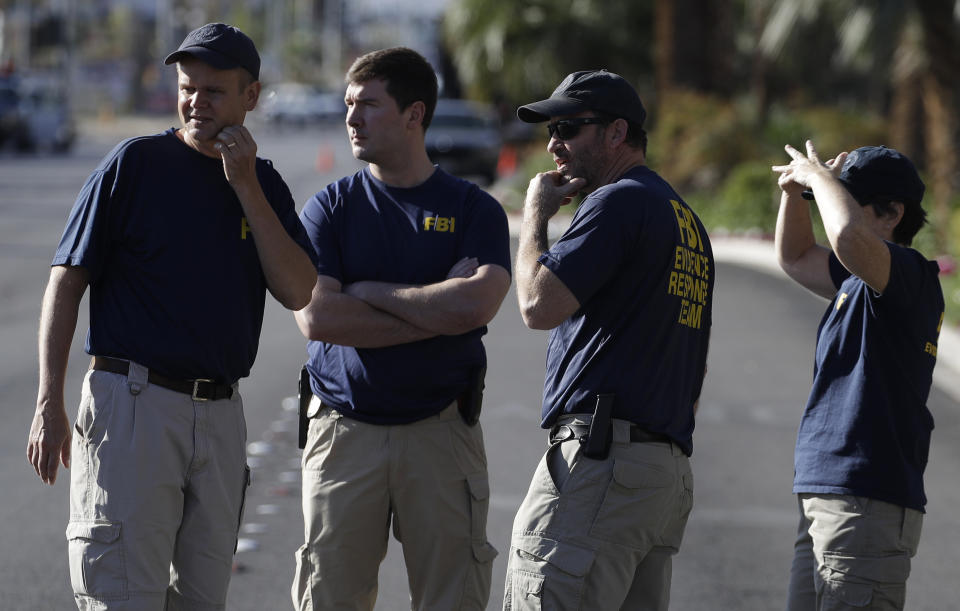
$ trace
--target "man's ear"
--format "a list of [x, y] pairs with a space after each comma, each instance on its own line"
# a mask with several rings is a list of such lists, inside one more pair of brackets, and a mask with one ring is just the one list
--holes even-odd
[[613, 146], [617, 146], [625, 142], [626, 140], [628, 129], [628, 125], [627, 121], [621, 118], [616, 118], [609, 126], [608, 138]]
[[905, 212], [905, 207], [903, 203], [893, 201], [895, 202], [891, 202], [892, 211], [885, 220], [889, 222], [891, 229], [895, 228], [899, 224], [903, 217]]
[[418, 100], [411, 103], [407, 110], [410, 114], [408, 119], [411, 127], [418, 126], [422, 128], [425, 115], [425, 106], [424, 102]]
[[244, 107], [247, 112], [252, 111], [257, 105], [261, 91], [261, 85], [260, 81], [254, 81], [247, 86], [244, 91]]

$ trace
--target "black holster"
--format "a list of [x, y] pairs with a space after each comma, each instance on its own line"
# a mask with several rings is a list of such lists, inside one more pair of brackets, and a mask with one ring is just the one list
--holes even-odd
[[458, 409], [462, 418], [467, 425], [472, 427], [479, 421], [482, 405], [483, 391], [485, 387], [485, 380], [486, 366], [479, 366], [472, 372], [469, 384], [467, 389], [457, 400]]
[[301, 369], [298, 384], [298, 446], [301, 450], [305, 448], [309, 423], [308, 411], [309, 405], [313, 395], [310, 384], [310, 376], [305, 364]]
[[589, 428], [588, 433], [579, 439], [583, 455], [589, 458], [600, 460], [604, 460], [608, 457], [612, 441], [612, 411], [615, 394], [598, 394], [594, 413]]

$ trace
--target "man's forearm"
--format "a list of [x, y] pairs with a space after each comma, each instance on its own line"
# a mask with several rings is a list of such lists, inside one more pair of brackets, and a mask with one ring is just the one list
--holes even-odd
[[256, 244], [258, 256], [271, 294], [285, 307], [292, 310], [301, 309], [309, 303], [311, 289], [316, 277], [316, 271], [308, 255], [287, 232], [266, 199], [257, 181], [256, 183], [235, 189], [244, 211], [246, 220]]
[[816, 245], [815, 236], [813, 232], [809, 203], [796, 192], [782, 191], [781, 198], [775, 232], [775, 246], [780, 266], [788, 266], [796, 261], [810, 248]]
[[516, 279], [518, 298], [522, 306], [525, 302], [529, 300], [534, 289], [536, 276], [542, 267], [538, 259], [548, 248], [548, 224], [549, 218], [531, 211], [529, 208], [525, 208], [520, 231], [515, 275]]
[[316, 291], [308, 307], [294, 313], [299, 327], [307, 339], [360, 348], [378, 348], [409, 343], [433, 337], [436, 333], [415, 326], [386, 312], [379, 310], [360, 299], [335, 291]]
[[42, 301], [38, 340], [39, 366], [38, 408], [49, 405], [57, 409], [63, 409], [64, 384], [70, 348], [77, 324], [80, 303], [88, 283], [88, 274], [83, 268], [58, 266], [51, 269], [50, 279]]
[[465, 333], [488, 323], [496, 313], [509, 287], [509, 272], [496, 265], [481, 266], [474, 275], [468, 278], [449, 278], [437, 283], [421, 286], [376, 282], [361, 282], [346, 287], [346, 292], [359, 298], [376, 308], [399, 318], [418, 328], [426, 329], [437, 334], [454, 335]]

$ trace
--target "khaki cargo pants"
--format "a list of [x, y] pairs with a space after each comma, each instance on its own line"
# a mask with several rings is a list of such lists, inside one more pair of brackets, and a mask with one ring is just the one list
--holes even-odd
[[800, 518], [787, 602], [787, 611], [840, 611], [853, 610], [898, 611], [904, 609], [911, 559], [917, 551], [922, 527], [923, 514], [916, 510], [864, 497], [827, 494], [799, 494]]
[[249, 472], [246, 463], [246, 428], [241, 400], [235, 388], [233, 398], [214, 401], [193, 401], [191, 396], [147, 383], [147, 369], [132, 362], [127, 376], [101, 371], [89, 371], [85, 378], [72, 444], [70, 519], [67, 528], [71, 582], [79, 609], [95, 611], [224, 610]]
[[435, 416], [407, 425], [373, 425], [347, 418], [313, 398], [310, 409], [319, 413], [310, 420], [307, 443], [303, 455], [303, 507], [306, 543], [296, 553], [296, 574], [291, 591], [295, 609], [306, 611], [371, 610], [376, 600], [378, 568], [386, 553], [391, 519], [395, 538], [402, 544], [414, 611], [484, 610], [489, 596], [493, 558], [498, 554], [486, 538], [489, 487], [481, 427], [466, 427], [454, 404]]
[[[579, 443], [574, 439], [552, 445], [538, 465], [526, 496], [515, 518], [505, 584], [503, 610], [545, 610], [664, 610], [668, 609], [673, 556], [678, 552], [692, 503], [693, 479], [688, 459], [673, 442], [629, 442], [629, 422], [614, 419], [611, 453], [605, 461], [583, 457]], [[588, 419], [566, 415], [558, 424], [588, 424]]]

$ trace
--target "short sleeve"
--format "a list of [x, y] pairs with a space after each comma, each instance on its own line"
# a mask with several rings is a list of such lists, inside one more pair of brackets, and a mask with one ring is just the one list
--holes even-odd
[[882, 298], [896, 306], [905, 309], [914, 307], [919, 303], [929, 299], [939, 288], [938, 272], [939, 268], [935, 262], [928, 261], [918, 252], [910, 248], [887, 242], [891, 257], [890, 276]]
[[582, 202], [566, 232], [539, 259], [540, 263], [552, 271], [574, 295], [582, 305], [601, 287], [608, 281], [625, 255], [628, 238], [627, 228], [633, 226], [636, 221], [627, 222], [621, 213], [622, 207], [611, 201], [591, 196]]
[[301, 220], [297, 215], [293, 198], [287, 185], [280, 175], [273, 167], [269, 160], [263, 160], [266, 166], [265, 170], [261, 175], [261, 185], [265, 183], [270, 186], [264, 188], [271, 206], [287, 233], [307, 254], [316, 267], [317, 261], [317, 256]]
[[459, 249], [461, 257], [477, 257], [479, 265], [493, 264], [501, 266], [510, 274], [511, 268], [508, 220], [503, 209], [493, 197], [475, 186], [471, 195], [470, 213], [464, 239]]
[[98, 277], [105, 261], [110, 239], [110, 225], [109, 221], [112, 197], [116, 188], [117, 162], [115, 158], [110, 162], [106, 161], [87, 180], [78, 195], [72, 208], [51, 265], [63, 265], [84, 267], [90, 272], [91, 283]]
[[331, 196], [329, 189], [317, 193], [306, 202], [300, 214], [300, 219], [305, 230], [310, 244], [314, 253], [314, 261], [319, 275], [329, 276], [343, 282], [343, 270], [337, 233], [333, 221], [333, 212], [331, 202]]

